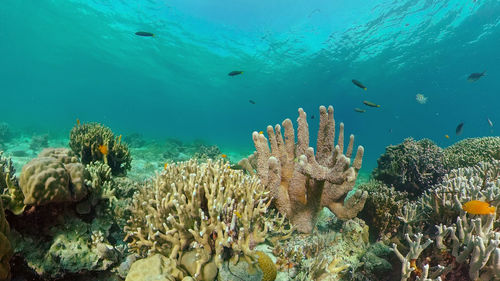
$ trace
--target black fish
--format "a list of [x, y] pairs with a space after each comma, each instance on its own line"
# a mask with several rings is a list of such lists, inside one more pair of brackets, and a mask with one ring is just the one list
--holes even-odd
[[255, 101], [251, 100], [248, 101], [252, 104], [256, 104]]
[[149, 32], [141, 31], [139, 31], [134, 34], [136, 35], [146, 37], [154, 37], [155, 35], [153, 33]]
[[313, 115], [311, 115], [310, 118], [313, 119], [316, 117]]
[[367, 88], [359, 81], [354, 79], [353, 78], [352, 83], [361, 88], [365, 90], [367, 90]]
[[243, 71], [231, 71], [231, 72], [227, 74], [230, 76], [234, 76], [239, 75], [243, 73]]
[[459, 124], [456, 128], [456, 135], [460, 135], [462, 133], [463, 129], [464, 122], [463, 124], [463, 122]]
[[474, 82], [478, 80], [483, 76], [485, 75], [485, 71], [481, 72], [483, 73], [474, 73], [470, 74], [468, 78], [466, 79], [470, 82]]

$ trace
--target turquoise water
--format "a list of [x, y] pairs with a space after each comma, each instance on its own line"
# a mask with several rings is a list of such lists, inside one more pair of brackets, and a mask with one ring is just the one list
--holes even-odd
[[[373, 167], [386, 145], [400, 143], [405, 137], [430, 138], [443, 147], [467, 137], [498, 135], [495, 126], [500, 126], [500, 96], [498, 90], [500, 54], [500, 1], [437, 1], [292, 1], [235, 1], [225, 0], [203, 1], [143, 1], [40, 0], [34, 1], [2, 0], [0, 7], [0, 88], [1, 108], [0, 121], [28, 131], [66, 135], [77, 120], [100, 122], [123, 134], [138, 132], [150, 138], [177, 137], [183, 139], [203, 138], [226, 149], [253, 151], [251, 132], [264, 130], [266, 125], [280, 123], [286, 117], [296, 120], [298, 106], [317, 117], [319, 105], [334, 105], [336, 121], [345, 121], [347, 134], [355, 133], [357, 143], [365, 146], [365, 168]], [[486, 71], [486, 76], [473, 83], [466, 81], [469, 73]], [[365, 92], [351, 83], [351, 79], [361, 80], [369, 88]], [[426, 104], [416, 103], [415, 96], [419, 92], [429, 98]], [[140, 30], [152, 32], [157, 36], [150, 38], [133, 35]], [[318, 118], [310, 120], [311, 136], [315, 138]], [[381, 108], [369, 108], [362, 104], [363, 99], [380, 104]], [[455, 126], [464, 121], [464, 132], [459, 136], [455, 136]], [[233, 70], [244, 70], [242, 75], [231, 77], [226, 74]], [[354, 107], [366, 109], [366, 113], [353, 112]], [[487, 122], [488, 118], [495, 124], [492, 129]]]

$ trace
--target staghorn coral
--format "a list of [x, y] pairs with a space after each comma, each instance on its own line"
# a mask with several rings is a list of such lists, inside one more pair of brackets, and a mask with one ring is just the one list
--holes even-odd
[[[69, 145], [74, 152], [79, 156], [83, 164], [88, 164], [95, 161], [100, 161], [109, 165], [112, 171], [113, 175], [125, 175], [130, 168], [132, 159], [129, 152], [128, 145], [121, 141], [121, 135], [116, 137], [111, 130], [111, 129], [98, 123], [85, 123], [83, 124], [78, 124], [70, 131], [70, 141]], [[107, 150], [107, 153], [103, 153], [99, 147], [104, 147], [103, 151]]]
[[444, 149], [444, 163], [447, 169], [453, 169], [472, 166], [484, 161], [500, 160], [500, 137], [483, 137], [481, 138], [470, 138], [462, 140]]
[[383, 240], [390, 237], [398, 232], [402, 221], [394, 215], [408, 203], [407, 193], [405, 192], [396, 191], [393, 187], [389, 187], [379, 181], [371, 180], [369, 182], [359, 185], [358, 189], [368, 192], [369, 196], [362, 211], [357, 215], [362, 219], [370, 226], [370, 231], [377, 239], [381, 238]]
[[249, 176], [240, 171], [230, 169], [228, 164], [221, 160], [214, 162], [210, 160], [205, 163], [199, 164], [194, 160], [166, 166], [165, 170], [155, 178], [151, 184], [143, 188], [134, 196], [132, 214], [125, 228], [126, 236], [124, 240], [128, 240], [130, 249], [143, 257], [158, 253], [179, 261], [185, 253], [196, 251], [196, 268], [194, 276], [199, 278], [203, 267], [213, 258], [218, 268], [229, 253], [234, 264], [242, 257], [251, 262], [255, 258], [253, 249], [258, 243], [263, 242], [268, 231], [280, 231], [284, 218], [269, 219], [264, 216], [270, 203], [269, 194], [256, 177]]
[[19, 183], [24, 195], [24, 204], [35, 205], [44, 205], [50, 203], [72, 201], [78, 201], [84, 198], [87, 193], [87, 188], [84, 181], [88, 175], [81, 163], [76, 162], [76, 159], [68, 149], [60, 148], [47, 148], [42, 151], [37, 158], [33, 159], [24, 166], [22, 170]]
[[378, 165], [373, 172], [373, 177], [378, 180], [383, 182], [389, 186], [394, 186], [397, 191], [405, 191], [413, 195], [420, 195], [423, 191], [440, 182], [442, 178], [446, 173], [443, 162], [443, 153], [441, 149], [430, 140], [424, 139], [416, 141], [411, 138], [407, 138], [399, 145], [387, 147], [385, 152], [378, 160]]
[[354, 218], [363, 207], [368, 193], [359, 190], [355, 192], [351, 196], [347, 196], [354, 186], [361, 165], [364, 149], [359, 145], [352, 167], [350, 159], [353, 149], [354, 136], [352, 134], [346, 151], [344, 155], [344, 124], [340, 124], [337, 146], [334, 145], [335, 131], [335, 122], [333, 116], [333, 106], [327, 108], [320, 106], [320, 125], [318, 133], [317, 148], [316, 155], [313, 148], [309, 146], [309, 133], [306, 113], [299, 107], [297, 138], [297, 143], [295, 143], [295, 133], [291, 119], [284, 120], [282, 124], [285, 130], [283, 138], [280, 125], [276, 125], [274, 131], [272, 126], [267, 127], [269, 142], [262, 133], [253, 132], [252, 136], [257, 151], [248, 158], [240, 161], [239, 165], [244, 168], [252, 175], [256, 172], [261, 181], [271, 193], [273, 200], [279, 212], [287, 216], [299, 232], [310, 233], [314, 226], [317, 214], [323, 207], [327, 207], [338, 217], [342, 219]]

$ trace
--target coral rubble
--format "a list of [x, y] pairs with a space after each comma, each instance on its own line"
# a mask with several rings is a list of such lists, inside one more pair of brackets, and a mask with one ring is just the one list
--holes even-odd
[[299, 111], [297, 135], [297, 143], [295, 143], [295, 133], [291, 119], [284, 120], [282, 124], [285, 130], [283, 137], [280, 125], [266, 127], [270, 142], [263, 135], [256, 132], [252, 134], [256, 152], [247, 159], [243, 159], [239, 164], [252, 174], [256, 172], [261, 181], [271, 193], [276, 207], [280, 212], [290, 218], [297, 230], [304, 233], [310, 233], [313, 228], [317, 214], [323, 207], [328, 207], [338, 218], [347, 219], [354, 218], [363, 207], [368, 193], [358, 190], [348, 196], [349, 192], [353, 189], [361, 165], [364, 150], [362, 146], [358, 147], [357, 154], [351, 166], [351, 159], [355, 137], [351, 135], [347, 150], [344, 155], [344, 124], [340, 123], [337, 145], [334, 145], [335, 133], [335, 124], [332, 105], [327, 109], [321, 105], [320, 110], [320, 125], [318, 133], [317, 148], [316, 155], [313, 148], [309, 146], [309, 132], [306, 114], [300, 107]]

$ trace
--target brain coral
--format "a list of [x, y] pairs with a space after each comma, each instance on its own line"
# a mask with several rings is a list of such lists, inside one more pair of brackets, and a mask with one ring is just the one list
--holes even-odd
[[453, 169], [473, 166], [483, 161], [500, 160], [500, 137], [483, 137], [481, 138], [471, 138], [460, 141], [444, 149], [444, 161], [446, 168]]
[[443, 151], [429, 139], [423, 139], [418, 142], [409, 137], [401, 144], [387, 147], [385, 152], [378, 160], [378, 165], [373, 172], [373, 177], [389, 186], [394, 186], [395, 190], [405, 191], [413, 195], [418, 195], [435, 184], [439, 183], [447, 171], [444, 166], [443, 161]]
[[[131, 169], [131, 163], [132, 159], [128, 149], [128, 145], [121, 141], [121, 135], [116, 138], [111, 129], [98, 123], [86, 123], [84, 124], [78, 124], [70, 131], [70, 141], [69, 145], [74, 152], [80, 157], [83, 164], [88, 164], [95, 161], [105, 162], [111, 169], [113, 175], [125, 175], [127, 171]], [[104, 147], [107, 149], [102, 149]]]
[[88, 193], [84, 181], [87, 176], [84, 167], [81, 163], [70, 161], [76, 161], [76, 157], [71, 156], [71, 151], [59, 148], [49, 148], [42, 151], [39, 156], [26, 164], [22, 169], [19, 183], [24, 195], [24, 204], [43, 205], [56, 202], [75, 201], [81, 200]]

